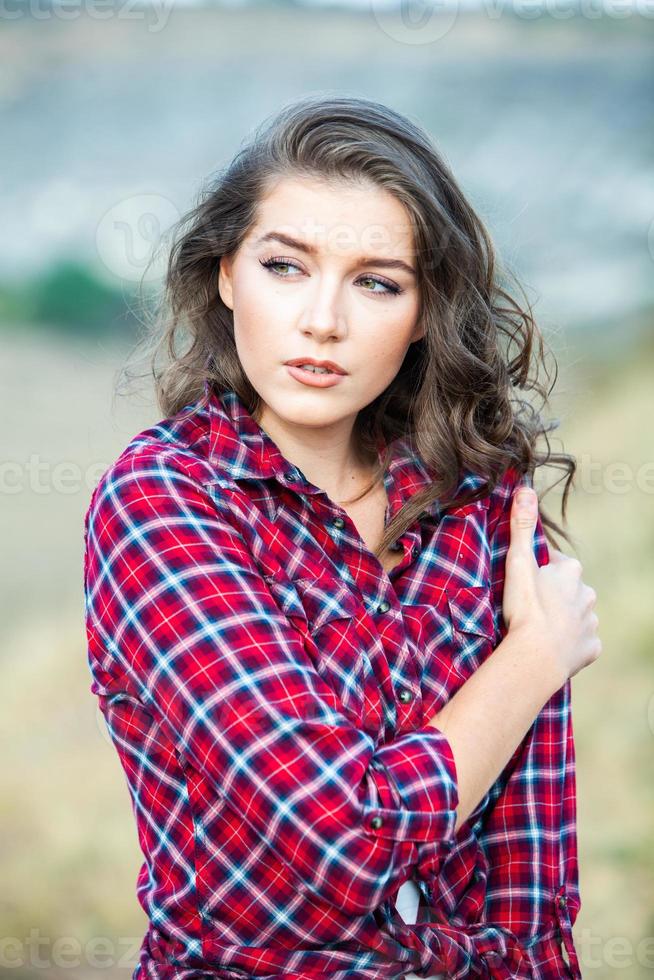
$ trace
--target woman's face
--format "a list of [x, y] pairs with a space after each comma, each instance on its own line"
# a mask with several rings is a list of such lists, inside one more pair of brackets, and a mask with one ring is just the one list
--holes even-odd
[[[280, 179], [259, 205], [256, 223], [233, 256], [221, 259], [219, 279], [220, 296], [233, 313], [236, 348], [244, 371], [264, 403], [258, 420], [266, 429], [266, 419], [276, 417], [273, 428], [297, 426], [334, 429], [351, 428], [357, 413], [385, 390], [400, 369], [409, 345], [424, 335], [417, 327], [419, 304], [412, 226], [404, 206], [390, 193], [373, 184], [342, 182], [331, 184], [315, 179], [287, 177]], [[284, 362], [298, 357], [333, 361], [348, 373], [330, 387], [311, 386], [293, 376]]]

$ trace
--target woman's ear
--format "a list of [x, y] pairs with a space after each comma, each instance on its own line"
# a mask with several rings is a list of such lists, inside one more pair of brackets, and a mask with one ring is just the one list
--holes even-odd
[[232, 264], [231, 256], [224, 255], [220, 258], [218, 277], [218, 291], [221, 299], [228, 308], [233, 310]]
[[414, 331], [411, 337], [411, 343], [415, 342], [424, 338], [425, 332], [424, 327], [421, 321], [418, 321], [414, 329]]

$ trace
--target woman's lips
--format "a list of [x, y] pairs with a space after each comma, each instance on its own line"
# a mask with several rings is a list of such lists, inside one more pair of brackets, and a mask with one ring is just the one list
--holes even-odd
[[342, 381], [345, 375], [333, 373], [314, 373], [294, 365], [286, 365], [288, 372], [293, 378], [302, 383], [310, 386], [323, 388], [332, 386]]

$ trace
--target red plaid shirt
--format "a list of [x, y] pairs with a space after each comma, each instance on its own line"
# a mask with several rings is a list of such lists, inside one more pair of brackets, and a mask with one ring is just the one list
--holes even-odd
[[[443, 732], [426, 724], [504, 636], [501, 601], [515, 470], [482, 500], [441, 513], [434, 501], [399, 539], [402, 561], [387, 574], [363, 542], [348, 515], [286, 459], [232, 391], [218, 395], [206, 383], [205, 397], [134, 437], [95, 487], [85, 519], [84, 590], [91, 683], [124, 769], [144, 858], [136, 894], [150, 921], [133, 978], [399, 978], [412, 971], [426, 977], [441, 970], [447, 977], [540, 978], [581, 977], [571, 930], [579, 908], [574, 753], [569, 680], [545, 705], [499, 777], [456, 835], [457, 777], [452, 750]], [[392, 465], [386, 475], [387, 521], [430, 478], [405, 439], [395, 442]], [[413, 874], [421, 896], [417, 922], [408, 924], [393, 904], [402, 883]], [[540, 519], [534, 545], [539, 565], [549, 559]], [[468, 473], [460, 489], [480, 485], [481, 478]]]

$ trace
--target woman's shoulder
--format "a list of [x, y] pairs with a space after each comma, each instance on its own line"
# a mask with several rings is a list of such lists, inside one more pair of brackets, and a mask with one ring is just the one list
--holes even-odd
[[[499, 556], [503, 556], [508, 548], [510, 541], [510, 525], [512, 502], [517, 489], [522, 486], [533, 487], [533, 482], [529, 474], [514, 465], [506, 469], [488, 496], [487, 534], [492, 550]], [[549, 546], [542, 519], [539, 509], [534, 531], [533, 544], [534, 554], [539, 565], [547, 564], [549, 560]]]
[[471, 505], [488, 511], [488, 524], [495, 523], [510, 507], [513, 496], [519, 486], [532, 486], [531, 481], [528, 474], [521, 472], [516, 465], [507, 467], [495, 481], [489, 481], [488, 477], [477, 471], [466, 469], [460, 477], [455, 493], [456, 498], [468, 499], [472, 494], [476, 498]]
[[108, 498], [119, 504], [121, 496], [136, 492], [148, 495], [167, 491], [174, 495], [183, 481], [189, 481], [202, 487], [211, 481], [213, 473], [209, 461], [209, 447], [208, 428], [201, 409], [195, 410], [191, 406], [175, 414], [164, 418], [136, 433], [119, 454], [100, 474], [93, 489], [87, 513], [99, 498]]
[[[455, 509], [456, 514], [472, 513], [477, 510], [486, 512], [484, 523], [486, 537], [493, 547], [500, 551], [504, 551], [508, 545], [510, 516], [513, 498], [518, 488], [524, 486], [533, 487], [530, 475], [514, 464], [505, 468], [497, 480], [489, 483], [488, 478], [476, 472], [468, 471], [463, 475], [456, 492], [457, 497], [463, 495], [466, 500], [473, 493], [477, 495], [475, 500]], [[541, 518], [539, 513], [535, 530], [535, 547], [541, 563], [545, 547], [544, 542], [545, 538]]]
[[514, 494], [519, 486], [532, 486], [531, 481], [528, 474], [521, 471], [514, 465], [506, 468], [487, 496], [488, 504], [488, 522], [489, 528], [494, 526], [496, 522], [509, 512]]

